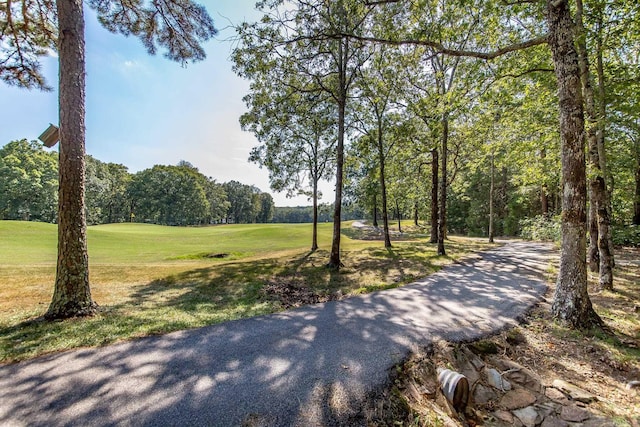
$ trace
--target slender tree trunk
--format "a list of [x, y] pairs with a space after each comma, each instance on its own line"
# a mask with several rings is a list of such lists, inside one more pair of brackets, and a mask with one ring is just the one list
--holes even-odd
[[587, 259], [590, 272], [599, 272], [600, 262], [600, 252], [598, 246], [598, 239], [599, 235], [598, 228], [598, 214], [597, 203], [595, 195], [596, 190], [594, 188], [595, 184], [593, 179], [589, 186], [589, 193], [590, 197], [589, 206], [588, 224], [589, 236], [589, 243], [587, 251]]
[[609, 218], [604, 175], [602, 170], [598, 140], [598, 130], [602, 125], [603, 118], [598, 116], [596, 110], [595, 97], [592, 85], [586, 42], [586, 34], [583, 24], [582, 15], [583, 11], [582, 0], [577, 0], [577, 14], [576, 18], [578, 29], [577, 47], [578, 51], [578, 58], [584, 97], [587, 120], [587, 137], [589, 153], [589, 163], [593, 173], [590, 182], [591, 205], [589, 261], [591, 270], [600, 272], [599, 285], [601, 289], [613, 290], [612, 251], [609, 247]]
[[[547, 216], [549, 211], [548, 189], [546, 184], [542, 184], [540, 189], [540, 193], [541, 211], [542, 215]], [[543, 147], [540, 152], [540, 157], [543, 164], [546, 157], [546, 151]]]
[[380, 180], [382, 203], [383, 228], [384, 234], [384, 245], [386, 249], [392, 247], [390, 236], [388, 218], [388, 212], [387, 195], [385, 177], [385, 161], [381, 121], [379, 117], [378, 124], [377, 147], [379, 164]]
[[402, 233], [401, 222], [401, 216], [400, 212], [398, 199], [396, 197], [395, 201], [396, 209], [396, 214], [398, 223], [398, 227], [399, 233]]
[[494, 169], [494, 154], [492, 151], [491, 155], [490, 174], [490, 183], [489, 206], [489, 228], [488, 232], [489, 236], [489, 242], [494, 244], [494, 196], [495, 180], [494, 174], [495, 176]]
[[339, 40], [338, 47], [338, 55], [340, 62], [338, 65], [339, 71], [339, 94], [337, 98], [338, 108], [338, 139], [336, 149], [336, 181], [333, 224], [333, 232], [331, 252], [328, 267], [338, 269], [342, 266], [340, 258], [341, 218], [341, 211], [343, 184], [344, 154], [345, 114], [347, 95], [346, 67], [347, 57], [347, 47], [348, 40]]
[[414, 209], [413, 214], [414, 220], [414, 224], [417, 228], [419, 225], [419, 218], [418, 207], [418, 203], [416, 202], [414, 202]]
[[640, 225], [640, 158], [636, 160], [635, 183], [635, 189], [634, 208], [634, 212], [632, 222], [635, 225]]
[[377, 197], [376, 193], [374, 193], [373, 198], [373, 226], [377, 228], [379, 226], [377, 216]]
[[317, 166], [316, 168], [316, 173], [313, 179], [313, 221], [312, 242], [311, 251], [315, 251], [318, 249], [317, 234], [318, 212], [318, 191]]
[[558, 89], [560, 108], [560, 122], [562, 153], [563, 198], [562, 207], [562, 241], [559, 272], [552, 307], [553, 317], [573, 327], [584, 329], [602, 325], [602, 321], [593, 309], [587, 290], [586, 257], [586, 179], [584, 146], [585, 142], [585, 134], [582, 90], [577, 55], [574, 45], [574, 26], [567, 1], [547, 0], [547, 16], [549, 31], [549, 45], [552, 51], [555, 71], [558, 82]]
[[437, 255], [446, 255], [444, 243], [446, 236], [446, 215], [447, 169], [447, 157], [448, 135], [449, 131], [448, 114], [444, 113], [442, 117], [442, 136], [441, 153], [442, 157], [441, 162], [440, 198], [440, 202], [438, 222], [438, 240]]
[[605, 145], [606, 107], [605, 80], [603, 58], [603, 46], [601, 32], [604, 11], [601, 9], [598, 19], [598, 24], [599, 30], [597, 38], [597, 64], [598, 86], [598, 115], [597, 140], [599, 163], [603, 179], [602, 183], [604, 195], [604, 201], [603, 211], [598, 214], [601, 221], [599, 224], [599, 235], [607, 245], [606, 249], [601, 250], [601, 279], [608, 280], [607, 276], [611, 273], [611, 283], [613, 283], [612, 271], [615, 266], [614, 247], [611, 226], [612, 214], [611, 199], [612, 189], [607, 187], [606, 182], [608, 171], [606, 158]]
[[53, 297], [45, 317], [49, 319], [65, 318], [90, 315], [94, 314], [96, 305], [92, 300], [89, 283], [89, 271], [86, 239], [85, 196], [85, 72], [83, 2], [79, 0], [56, 0], [59, 28], [58, 48], [59, 60], [59, 99], [60, 149], [59, 172], [58, 235], [58, 254], [55, 287]]
[[439, 215], [438, 192], [438, 171], [439, 167], [438, 150], [439, 149], [435, 148], [431, 150], [432, 158], [432, 176], [431, 199], [431, 222], [430, 243], [438, 243], [438, 225]]

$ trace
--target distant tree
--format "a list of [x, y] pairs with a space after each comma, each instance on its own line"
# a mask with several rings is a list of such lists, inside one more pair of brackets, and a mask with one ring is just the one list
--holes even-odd
[[147, 222], [166, 225], [197, 225], [206, 223], [210, 215], [210, 206], [203, 182], [207, 181], [198, 172], [186, 167], [157, 165], [152, 168], [141, 171], [134, 175], [128, 189], [134, 217], [137, 222]]
[[90, 156], [86, 156], [86, 163], [87, 167], [86, 174], [86, 215], [88, 224], [98, 224], [124, 222], [130, 220], [130, 212], [128, 208], [127, 190], [127, 186], [130, 181], [132, 176], [124, 165], [102, 162]]
[[56, 218], [57, 190], [58, 184], [57, 157], [55, 153], [47, 152], [39, 142], [23, 140], [13, 141], [0, 148], [0, 218], [5, 219], [34, 220], [48, 222], [54, 222]]
[[227, 222], [242, 223], [253, 223], [256, 219], [258, 208], [258, 204], [253, 202], [258, 200], [254, 196], [260, 194], [260, 190], [253, 186], [246, 185], [233, 180], [222, 184], [225, 191], [230, 205], [227, 216]]
[[206, 194], [210, 207], [210, 216], [208, 222], [211, 223], [221, 223], [227, 216], [230, 205], [223, 185], [217, 183], [213, 178], [208, 178], [205, 189]]
[[258, 208], [256, 218], [256, 222], [261, 223], [267, 223], [271, 221], [273, 217], [274, 213], [274, 204], [272, 196], [268, 193], [260, 193], [255, 196], [258, 202]]

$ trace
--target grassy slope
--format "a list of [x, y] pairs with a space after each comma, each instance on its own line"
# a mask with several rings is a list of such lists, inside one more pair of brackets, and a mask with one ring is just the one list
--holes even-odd
[[[392, 250], [385, 250], [381, 242], [357, 240], [342, 235], [342, 258], [347, 266], [337, 273], [325, 268], [330, 244], [331, 224], [319, 224], [319, 241], [321, 250], [310, 254], [311, 224], [230, 225], [195, 228], [166, 227], [140, 224], [116, 224], [88, 227], [88, 240], [92, 295], [101, 308], [100, 313], [92, 318], [49, 323], [38, 320], [50, 302], [55, 272], [57, 226], [49, 224], [0, 221], [0, 357], [0, 362], [20, 360], [49, 352], [84, 346], [95, 346], [146, 335], [162, 333], [282, 310], [282, 303], [265, 295], [261, 288], [270, 284], [291, 284], [308, 288], [320, 295], [361, 293], [400, 285], [429, 274], [445, 263], [486, 245], [466, 240], [450, 241], [448, 257], [437, 257], [434, 246], [421, 239], [396, 242]], [[210, 258], [205, 255], [228, 254], [226, 258]]]

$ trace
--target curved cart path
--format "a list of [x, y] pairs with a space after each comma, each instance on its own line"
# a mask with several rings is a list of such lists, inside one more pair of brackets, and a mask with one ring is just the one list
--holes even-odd
[[526, 242], [507, 242], [504, 246], [472, 257], [408, 286], [306, 307], [283, 313], [236, 321], [103, 347], [65, 352], [11, 365], [0, 366], [0, 425], [199, 425], [218, 426], [249, 425], [287, 426], [330, 425], [335, 416], [346, 416], [367, 393], [384, 385], [390, 368], [404, 359], [411, 350], [437, 339], [469, 340], [508, 326], [540, 299], [547, 288], [540, 277], [556, 254], [548, 245]]

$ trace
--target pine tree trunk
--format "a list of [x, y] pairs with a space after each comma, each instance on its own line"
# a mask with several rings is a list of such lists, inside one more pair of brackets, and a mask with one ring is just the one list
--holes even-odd
[[96, 305], [92, 300], [89, 283], [89, 274], [86, 238], [85, 197], [85, 72], [83, 2], [79, 0], [56, 0], [59, 28], [58, 48], [59, 60], [59, 102], [60, 146], [59, 171], [58, 236], [58, 254], [55, 287], [53, 297], [45, 317], [49, 319], [67, 318], [94, 314]]
[[562, 205], [562, 241], [559, 272], [552, 307], [552, 313], [555, 318], [575, 328], [585, 329], [601, 325], [602, 321], [593, 309], [587, 290], [586, 257], [586, 179], [584, 146], [585, 138], [583, 103], [577, 53], [574, 46], [574, 28], [567, 1], [547, 1], [547, 16], [549, 31], [549, 45], [552, 51], [555, 71], [558, 82], [558, 90], [560, 106], [560, 120], [562, 155], [563, 198]]
[[446, 255], [444, 243], [446, 236], [446, 202], [447, 180], [447, 155], [448, 131], [449, 133], [448, 124], [448, 115], [445, 113], [442, 118], [442, 142], [441, 147], [442, 153], [441, 167], [440, 194], [439, 196], [440, 200], [438, 223], [438, 238], [437, 255]]
[[431, 199], [431, 222], [430, 243], [438, 243], [438, 221], [439, 215], [438, 192], [438, 173], [439, 165], [438, 152], [437, 148], [431, 149], [432, 159], [432, 176]]

